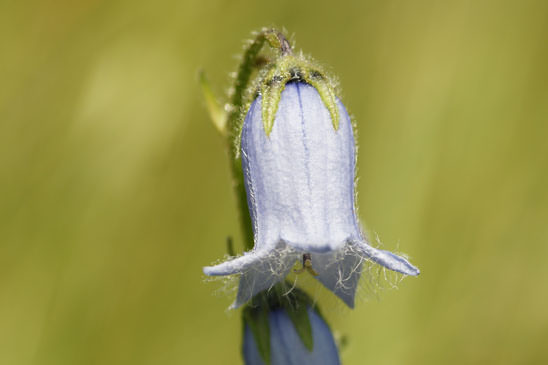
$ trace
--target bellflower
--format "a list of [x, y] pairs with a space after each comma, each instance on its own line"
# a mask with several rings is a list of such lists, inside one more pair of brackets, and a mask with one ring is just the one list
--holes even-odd
[[203, 272], [208, 275], [222, 275], [241, 274], [237, 298], [232, 307], [242, 305], [260, 291], [270, 288], [288, 274], [296, 261], [302, 259], [303, 268], [314, 274], [319, 281], [343, 300], [348, 306], [352, 308], [363, 261], [369, 260], [399, 273], [416, 276], [420, 271], [404, 258], [387, 251], [372, 247], [365, 239], [358, 221], [355, 204], [355, 180], [356, 148], [351, 120], [346, 110], [320, 72], [287, 64], [283, 64], [265, 77], [262, 90], [251, 104], [243, 123], [240, 142], [240, 150], [248, 205], [254, 232], [254, 248], [243, 255], [215, 266], [205, 267]]
[[[303, 342], [300, 338], [290, 317], [283, 308], [273, 310], [268, 313], [269, 335], [270, 344], [269, 353], [271, 365], [292, 365], [315, 364], [325, 364], [336, 365], [340, 363], [338, 351], [331, 332], [328, 326], [316, 311], [309, 307], [305, 315], [309, 318], [312, 333], [313, 345], [311, 350], [307, 349]], [[265, 365], [257, 343], [257, 339], [253, 334], [250, 326], [246, 323], [244, 328], [243, 353], [244, 360], [246, 365]]]

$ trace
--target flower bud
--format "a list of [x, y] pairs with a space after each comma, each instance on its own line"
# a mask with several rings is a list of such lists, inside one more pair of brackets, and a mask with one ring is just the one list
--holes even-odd
[[[308, 307], [306, 315], [308, 316], [312, 332], [313, 345], [311, 349], [306, 348], [289, 316], [283, 308], [276, 309], [268, 313], [269, 336], [270, 344], [269, 353], [271, 365], [293, 365], [316, 364], [325, 364], [336, 365], [340, 363], [337, 347], [329, 327], [318, 313], [313, 309]], [[242, 354], [246, 365], [263, 365], [265, 362], [249, 324], [245, 323]]]

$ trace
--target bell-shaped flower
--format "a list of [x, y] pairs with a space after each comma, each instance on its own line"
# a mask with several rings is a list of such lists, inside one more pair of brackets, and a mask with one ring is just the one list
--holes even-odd
[[[214, 266], [203, 268], [206, 275], [220, 275], [241, 274], [238, 295], [233, 307], [242, 305], [260, 291], [270, 288], [288, 274], [296, 261], [302, 259], [304, 266], [314, 273], [319, 281], [343, 300], [349, 307], [353, 307], [355, 294], [364, 260], [370, 260], [391, 270], [407, 275], [417, 276], [420, 271], [404, 258], [387, 251], [372, 247], [365, 239], [358, 221], [355, 204], [355, 180], [356, 148], [351, 120], [341, 101], [335, 98], [331, 111], [316, 87], [301, 81], [291, 81], [286, 84], [281, 94], [272, 125], [263, 122], [264, 111], [263, 96], [258, 96], [251, 105], [244, 122], [241, 137], [241, 157], [248, 203], [254, 230], [254, 249], [239, 257]], [[338, 112], [338, 120], [332, 119], [333, 111]]]
[[[304, 315], [308, 315], [311, 329], [312, 339], [312, 349], [306, 348], [295, 327], [290, 317], [283, 308], [276, 309], [268, 313], [269, 341], [270, 341], [268, 354], [271, 365], [293, 365], [316, 364], [324, 364], [335, 365], [340, 364], [338, 350], [331, 332], [328, 325], [316, 311], [309, 307]], [[243, 352], [244, 361], [246, 365], [263, 365], [266, 363], [261, 355], [257, 340], [247, 322], [244, 327]]]

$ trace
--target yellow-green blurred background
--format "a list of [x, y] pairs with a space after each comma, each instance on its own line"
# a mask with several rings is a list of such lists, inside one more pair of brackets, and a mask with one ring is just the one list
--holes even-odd
[[223, 257], [227, 234], [241, 242], [224, 143], [208, 119], [197, 82], [197, 70], [205, 68], [220, 95], [227, 89], [244, 39], [263, 25], [284, 26], [295, 38], [298, 47], [325, 64], [341, 79], [344, 103], [357, 119], [359, 130], [359, 203], [361, 220], [382, 239], [385, 248], [407, 252], [423, 272], [418, 279], [406, 279], [397, 290], [385, 291], [379, 300], [360, 300], [354, 312], [343, 308], [326, 292], [318, 297], [333, 329], [349, 338], [342, 357], [346, 364], [547, 364], [548, 358], [548, 5], [546, 1], [291, 1], [266, 2], [174, 0], [146, 1], [3, 1], [0, 6], [0, 364], [240, 364], [240, 313], [225, 311], [232, 298], [215, 292], [219, 283], [204, 283], [201, 267]]

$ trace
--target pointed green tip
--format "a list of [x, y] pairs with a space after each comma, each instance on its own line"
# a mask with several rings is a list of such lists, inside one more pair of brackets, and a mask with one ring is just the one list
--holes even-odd
[[314, 344], [313, 338], [312, 329], [308, 312], [307, 306], [303, 303], [297, 303], [297, 306], [294, 308], [286, 308], [288, 314], [294, 327], [302, 342], [308, 351], [312, 351]]
[[242, 313], [244, 326], [247, 325], [251, 331], [256, 343], [260, 356], [266, 364], [270, 364], [270, 331], [268, 309], [266, 306], [253, 307], [247, 306]]
[[285, 71], [289, 60], [293, 58], [292, 56], [286, 56], [279, 61], [278, 65], [267, 74], [261, 86], [262, 102], [262, 117], [264, 129], [267, 136], [269, 136], [272, 130], [274, 123], [276, 114], [281, 98], [281, 94], [285, 88], [286, 83], [291, 79], [289, 73]]
[[339, 126], [339, 112], [338, 108], [337, 101], [334, 91], [327, 81], [323, 80], [318, 80], [312, 79], [307, 81], [318, 91], [323, 103], [328, 110], [330, 114], [334, 130], [338, 130]]
[[285, 86], [285, 82], [283, 83], [279, 83], [279, 85], [271, 86], [266, 89], [262, 96], [262, 117], [264, 130], [267, 136], [269, 136], [272, 130], [274, 124], [276, 113], [278, 109], [279, 103], [281, 99], [281, 94]]
[[215, 96], [212, 90], [206, 75], [204, 71], [200, 69], [199, 74], [199, 82], [201, 86], [202, 92], [203, 97], [206, 102], [206, 106], [210, 117], [213, 123], [216, 128], [221, 134], [225, 134], [226, 130], [226, 126], [227, 116], [225, 111]]

